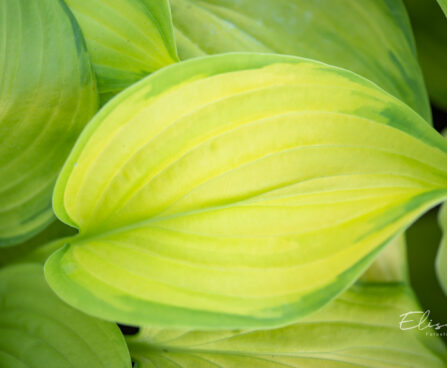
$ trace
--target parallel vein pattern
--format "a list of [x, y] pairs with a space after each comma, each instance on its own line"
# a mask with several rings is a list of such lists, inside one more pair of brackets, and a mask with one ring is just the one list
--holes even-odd
[[175, 65], [158, 72], [121, 95], [99, 113], [83, 133], [64, 168], [55, 191], [54, 204], [57, 214], [63, 221], [79, 228], [81, 234], [48, 260], [46, 270], [50, 284], [61, 297], [90, 313], [127, 323], [216, 328], [231, 327], [274, 326], [295, 320], [326, 303], [350, 284], [367, 266], [380, 248], [424, 211], [447, 196], [447, 143], [413, 111], [369, 82], [349, 72], [304, 59], [274, 55], [232, 54], [198, 59]]
[[96, 319], [86, 315], [70, 307], [61, 301], [51, 290], [46, 283], [41, 265], [33, 264], [24, 264], [0, 269], [0, 367], [11, 367], [58, 368], [62, 367], [81, 368], [89, 367], [96, 368], [130, 368], [130, 359], [126, 344], [118, 328], [115, 324]]
[[7, 0], [0, 3], [1, 34], [0, 53], [0, 246], [18, 243], [31, 236], [49, 223], [53, 218], [51, 207], [51, 195], [58, 172], [78, 135], [97, 108], [97, 97], [94, 77], [82, 37], [75, 21], [62, 1], [44, 0], [36, 2], [23, 0]]
[[128, 338], [128, 344], [132, 357], [138, 368], [217, 368], [255, 367], [264, 368], [305, 367], [350, 368], [354, 367], [377, 368], [387, 368], [410, 367], [416, 368], [437, 367], [442, 368], [446, 366], [446, 351], [441, 341], [433, 336], [425, 336], [426, 331], [408, 330], [402, 331], [399, 327], [402, 313], [419, 310], [410, 293], [404, 286], [391, 284], [384, 286], [354, 286], [321, 310], [293, 325], [271, 330], [194, 331], [145, 328], [141, 330], [137, 336]]
[[378, 0], [365, 0], [361, 2], [346, 0], [339, 1], [297, 0], [171, 0], [177, 45], [180, 58], [186, 59], [203, 55], [239, 51], [273, 52], [311, 58], [351, 70], [373, 81], [390, 93], [401, 99], [423, 116], [427, 121], [431, 121], [430, 109], [422, 76], [417, 61], [412, 33], [402, 1]]
[[102, 103], [106, 102], [110, 97], [152, 72], [176, 61], [177, 57], [169, 5], [168, 0], [116, 0], [112, 1], [104, 0], [65, 0], [79, 23], [84, 34], [98, 80], [98, 85]]

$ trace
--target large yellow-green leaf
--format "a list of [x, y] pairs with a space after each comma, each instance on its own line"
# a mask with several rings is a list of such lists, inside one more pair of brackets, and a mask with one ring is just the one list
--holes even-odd
[[59, 171], [80, 131], [97, 109], [97, 97], [94, 77], [81, 33], [74, 19], [62, 1], [52, 0], [1, 0], [0, 5], [0, 90], [0, 246], [19, 243], [29, 238], [46, 226], [54, 219], [51, 207], [51, 197], [54, 184]]
[[405, 0], [411, 20], [414, 31], [419, 59], [427, 85], [430, 96], [434, 103], [442, 108], [447, 109], [447, 71], [446, 67], [447, 63], [447, 19], [436, 2], [435, 0]]
[[51, 256], [46, 264], [46, 274], [50, 284], [64, 300], [89, 313], [126, 323], [215, 328], [231, 327], [274, 326], [295, 320], [323, 305], [344, 289], [365, 270], [380, 248], [427, 209], [447, 198], [447, 142], [410, 108], [368, 81], [348, 71], [301, 58], [268, 54], [237, 53], [196, 59], [164, 68], [121, 94], [96, 115], [80, 137], [59, 178], [54, 197], [55, 211], [60, 219], [80, 229], [80, 235], [67, 242], [66, 246]]
[[0, 270], [0, 367], [11, 368], [61, 368], [65, 367], [76, 368], [131, 368], [130, 359], [128, 350], [123, 337], [116, 324], [100, 320], [86, 315], [72, 308], [61, 301], [51, 290], [46, 283], [41, 265], [32, 264], [10, 266]]
[[[428, 330], [420, 331], [411, 328], [415, 323], [404, 323], [402, 327], [409, 330], [400, 330], [401, 313], [420, 311], [407, 287], [399, 285], [371, 286], [354, 286], [320, 311], [293, 325], [272, 330], [190, 331], [184, 330], [142, 329], [137, 336], [128, 338], [128, 345], [136, 368], [230, 368], [251, 367], [262, 368], [307, 367], [343, 368], [362, 367], [392, 368], [403, 367], [424, 368], [447, 367], [445, 347], [437, 337], [425, 335]], [[409, 315], [406, 320], [417, 320], [422, 316], [420, 312]]]
[[168, 0], [65, 0], [79, 23], [86, 40], [88, 49], [93, 62], [98, 81], [98, 86], [102, 103], [123, 89], [150, 73], [162, 67], [177, 61], [177, 55]]
[[311, 58], [351, 70], [371, 80], [395, 96], [401, 99], [422, 115], [427, 121], [431, 121], [430, 110], [424, 84], [414, 49], [414, 41], [406, 12], [401, 0], [365, 0], [359, 1], [343, 0], [332, 1], [308, 0], [171, 0], [174, 23], [179, 54], [183, 59], [202, 55], [238, 51], [252, 51], [281, 53]]

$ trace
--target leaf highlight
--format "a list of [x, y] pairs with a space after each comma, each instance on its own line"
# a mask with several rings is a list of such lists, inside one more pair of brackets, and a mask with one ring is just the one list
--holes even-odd
[[365, 79], [344, 70], [301, 58], [249, 53], [206, 57], [174, 65], [155, 73], [122, 94], [100, 111], [84, 131], [60, 175], [54, 196], [54, 207], [59, 219], [80, 229], [80, 234], [48, 259], [45, 267], [49, 283], [64, 300], [91, 314], [133, 325], [143, 324], [178, 327], [225, 328], [276, 326], [291, 322], [321, 307], [352, 283], [366, 268], [381, 248], [426, 210], [447, 197], [447, 143], [418, 114]]

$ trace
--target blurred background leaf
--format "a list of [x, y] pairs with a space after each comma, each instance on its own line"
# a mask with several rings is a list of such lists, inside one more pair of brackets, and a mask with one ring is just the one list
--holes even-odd
[[416, 57], [413, 37], [405, 8], [401, 0], [364, 0], [360, 1], [342, 0], [334, 1], [302, 0], [171, 0], [172, 12], [179, 55], [183, 60], [203, 55], [239, 51], [252, 51], [288, 54], [314, 59], [351, 70], [373, 81], [390, 93], [404, 101], [422, 115], [427, 121], [431, 120], [430, 109], [424, 83]]
[[[440, 108], [447, 109], [447, 18], [435, 0], [404, 0], [408, 10], [416, 42], [417, 52], [432, 102]], [[440, 3], [445, 0], [440, 0]]]
[[1, 0], [0, 5], [0, 17], [2, 26], [0, 30], [0, 107], [0, 247], [18, 244], [32, 237], [51, 223], [54, 219], [51, 202], [53, 187], [60, 169], [83, 127], [97, 110], [97, 100], [96, 83], [82, 34], [75, 20], [63, 1], [45, 0], [34, 1], [22, 0]]

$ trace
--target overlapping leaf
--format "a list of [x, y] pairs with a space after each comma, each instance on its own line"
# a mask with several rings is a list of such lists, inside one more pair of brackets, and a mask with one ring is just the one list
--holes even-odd
[[230, 327], [274, 326], [295, 320], [327, 303], [361, 274], [381, 247], [428, 208], [447, 197], [447, 143], [415, 112], [368, 81], [347, 71], [301, 58], [260, 54], [228, 54], [183, 62], [159, 71], [119, 96], [98, 114], [84, 131], [59, 177], [54, 199], [55, 211], [62, 220], [79, 228], [81, 234], [47, 260], [46, 271], [49, 283], [62, 298], [86, 312], [127, 323], [215, 328]]
[[92, 59], [97, 76], [100, 95], [103, 103], [115, 94], [150, 73], [177, 60], [171, 17], [168, 0], [65, 0], [79, 23], [87, 42], [88, 49]]
[[177, 42], [180, 57], [184, 59], [201, 55], [237, 51], [273, 52], [311, 58], [351, 70], [371, 80], [418, 111], [427, 121], [431, 120], [430, 110], [424, 84], [417, 61], [411, 29], [405, 9], [400, 0], [365, 0], [361, 1], [341, 0], [336, 1], [296, 0], [171, 0]]
[[52, 221], [51, 195], [58, 172], [82, 128], [97, 109], [97, 97], [93, 74], [82, 36], [75, 21], [62, 1], [46, 0], [33, 1], [23, 0], [5, 0], [0, 2], [0, 99], [0, 246], [19, 243], [33, 235]]
[[0, 367], [31, 368], [59, 368], [63, 367], [82, 368], [130, 368], [130, 357], [123, 337], [115, 324], [90, 317], [70, 307], [61, 301], [51, 290], [46, 283], [41, 265], [33, 264], [23, 264], [0, 269]]
[[446, 69], [447, 61], [447, 19], [439, 7], [435, 0], [422, 1], [418, 0], [405, 0], [409, 13], [414, 31], [419, 59], [427, 85], [430, 96], [434, 103], [442, 108], [447, 109], [447, 73]]
[[0, 268], [12, 263], [32, 261], [33, 262], [44, 262], [48, 256], [52, 253], [52, 251], [57, 249], [57, 246], [50, 246], [47, 244], [66, 237], [73, 236], [77, 232], [72, 228], [57, 220], [55, 221], [42, 231], [33, 237], [22, 243], [18, 244], [13, 247], [8, 247], [0, 248]]
[[128, 338], [130, 352], [137, 368], [216, 368], [257, 367], [261, 368], [304, 367], [348, 368], [353, 367], [368, 367], [393, 368], [402, 367], [425, 368], [446, 367], [446, 351], [440, 340], [432, 336], [426, 336], [428, 329], [421, 331], [411, 328], [417, 324], [422, 314], [415, 313], [406, 318], [407, 322], [402, 325], [405, 330], [400, 329], [401, 314], [419, 311], [410, 292], [406, 287], [394, 284], [382, 286], [356, 286], [346, 292], [325, 308], [293, 325], [277, 329], [260, 331], [239, 330], [211, 332], [153, 329], [149, 328], [141, 330], [137, 336]]

